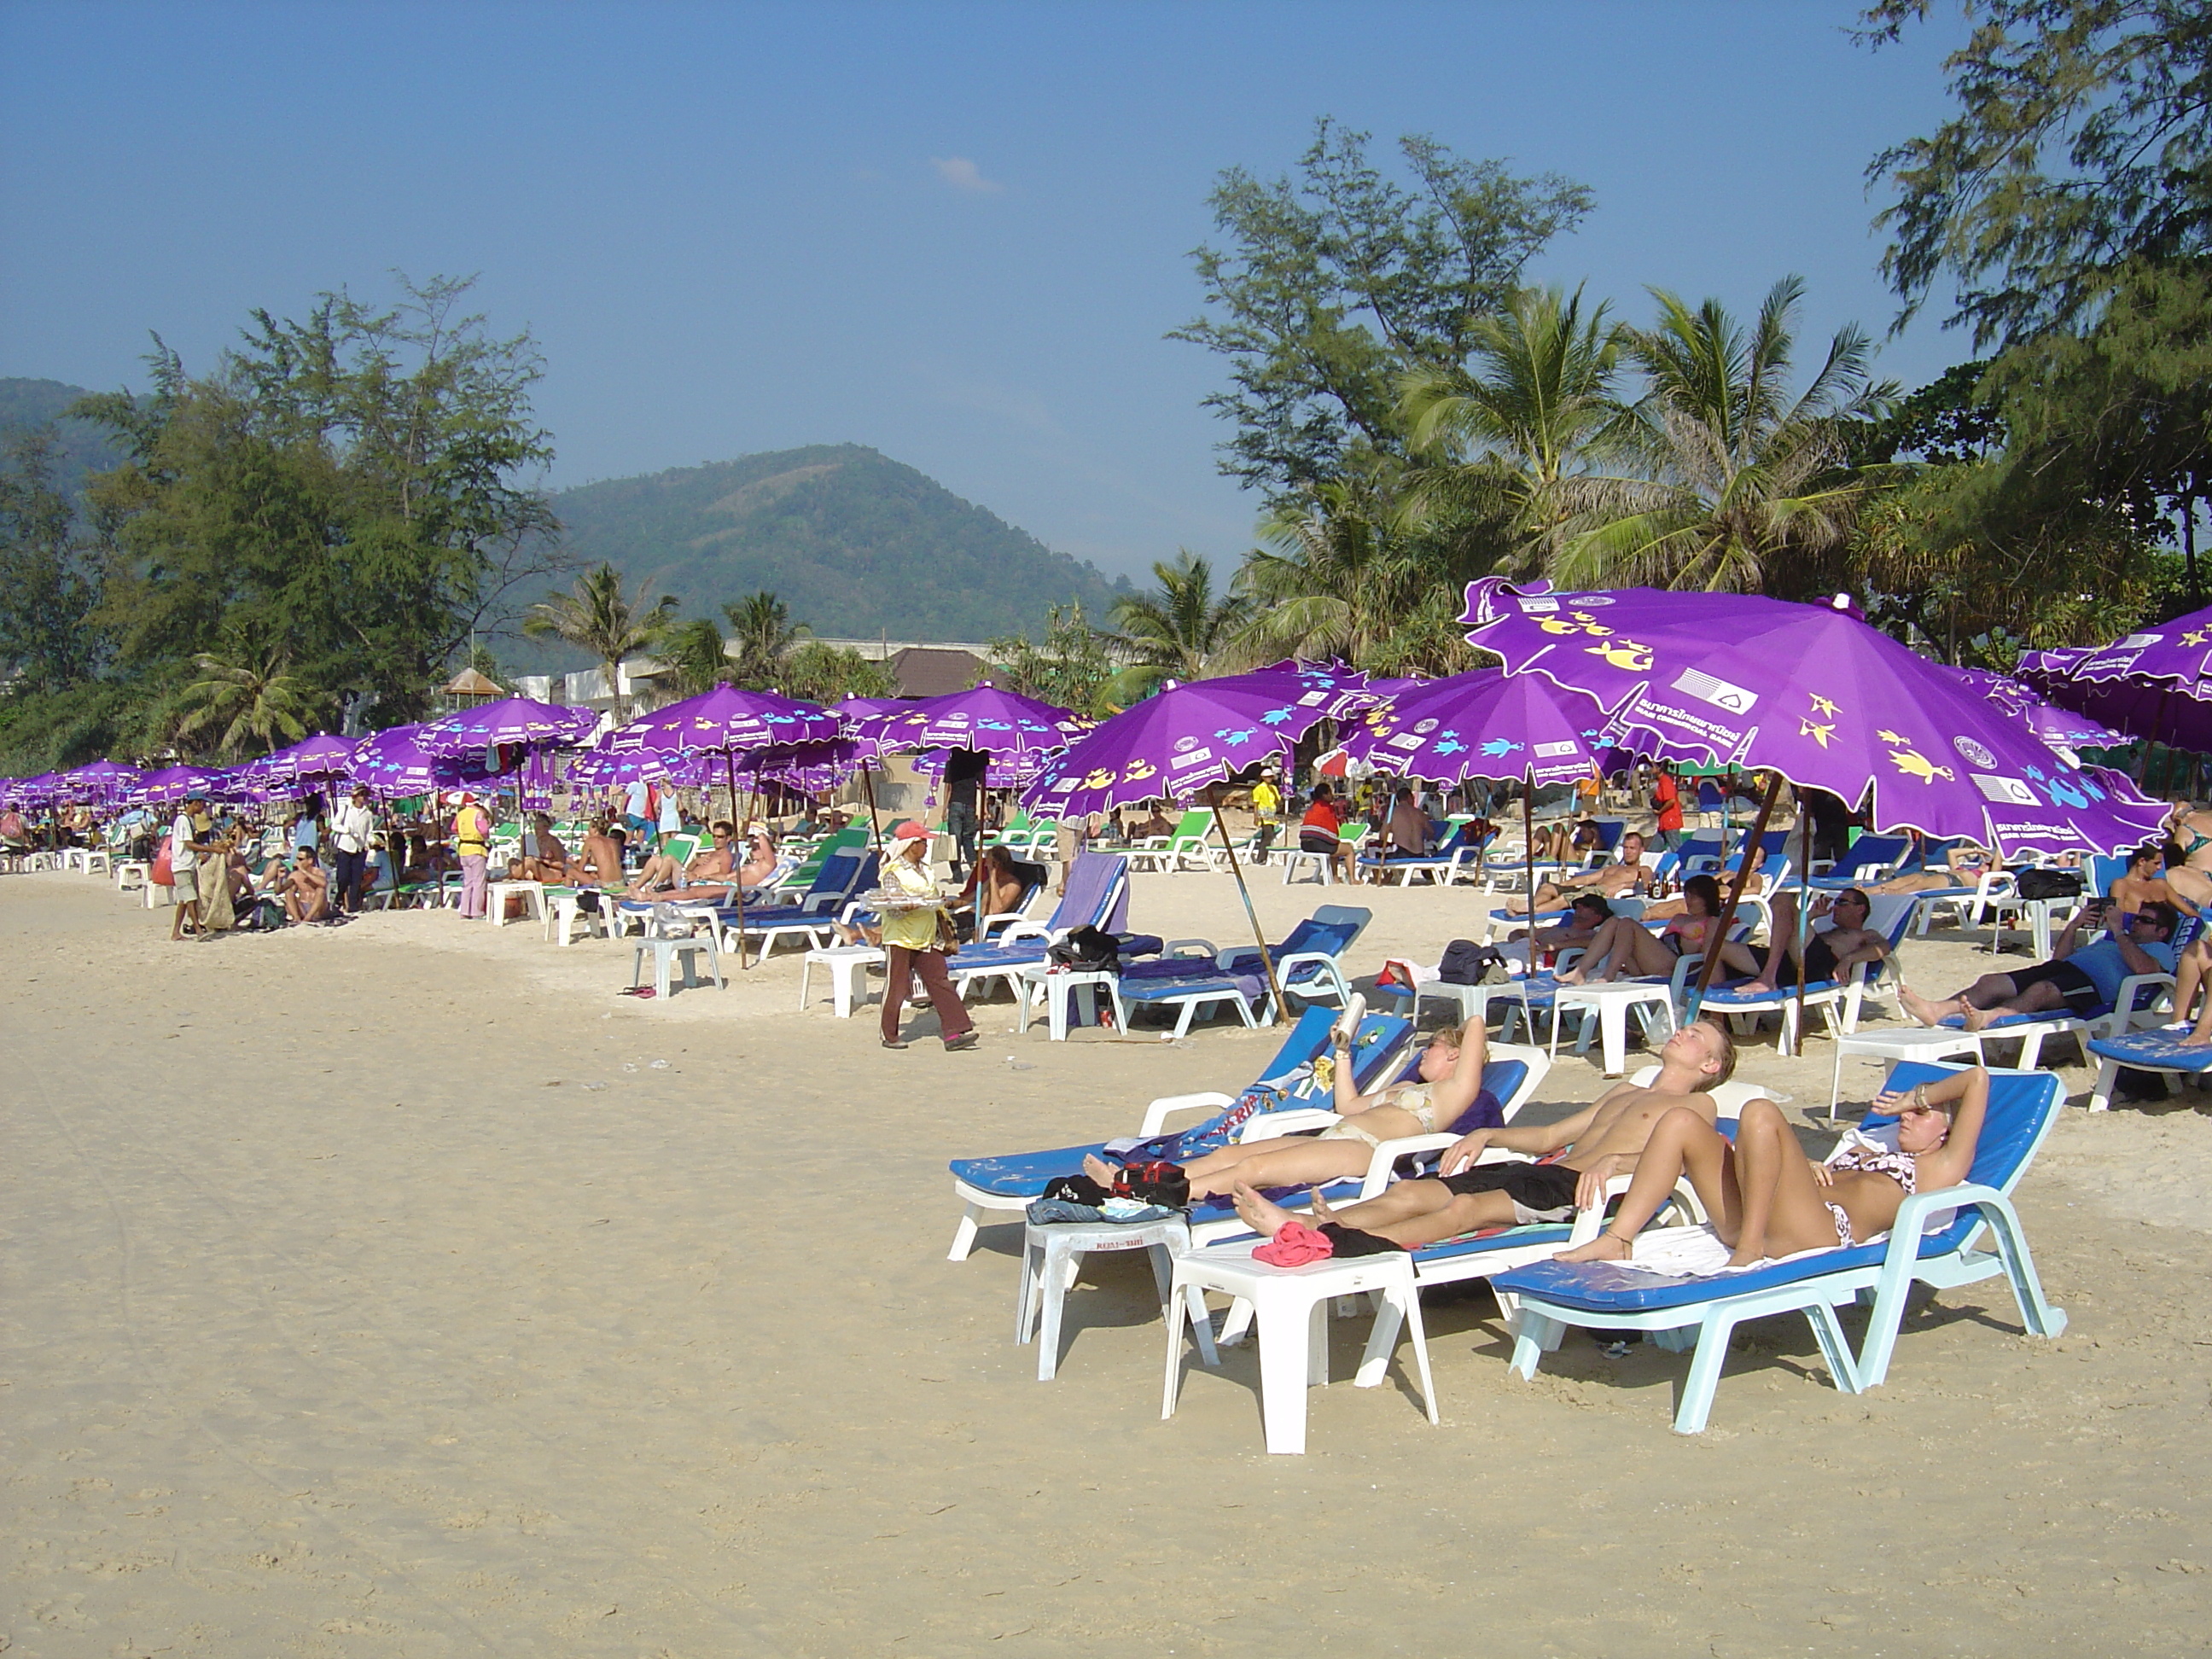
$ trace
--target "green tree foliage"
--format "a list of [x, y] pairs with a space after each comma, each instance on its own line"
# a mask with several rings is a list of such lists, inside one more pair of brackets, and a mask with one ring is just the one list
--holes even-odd
[[719, 627], [709, 618], [693, 618], [678, 623], [670, 629], [659, 651], [662, 659], [674, 667], [678, 693], [685, 697], [703, 694], [719, 684], [735, 682], [738, 670], [727, 653], [726, 640]]
[[91, 659], [108, 678], [131, 687], [122, 705], [137, 712], [114, 737], [155, 743], [210, 738], [215, 724], [176, 726], [202, 655], [258, 672], [280, 661], [300, 718], [326, 721], [347, 702], [379, 723], [426, 713], [450, 659], [520, 583], [551, 568], [553, 519], [531, 483], [551, 453], [528, 404], [540, 365], [527, 337], [498, 340], [462, 306], [469, 283], [441, 279], [404, 288], [398, 304], [373, 308], [343, 293], [323, 296], [304, 320], [282, 320], [258, 311], [238, 345], [197, 378], [157, 339], [149, 393], [94, 395], [74, 411], [108, 432], [125, 459], [88, 480], [84, 499], [105, 576]]
[[1169, 336], [1203, 346], [1227, 359], [1231, 387], [1205, 400], [1237, 430], [1223, 446], [1222, 469], [1278, 505], [1313, 486], [1340, 480], [1370, 456], [1404, 458], [1407, 434], [1399, 410], [1401, 382], [1410, 371], [1455, 368], [1474, 347], [1477, 327], [1514, 292], [1526, 262], [1590, 210], [1587, 189], [1557, 176], [1515, 177], [1498, 161], [1468, 161], [1427, 137], [1402, 137], [1403, 181], [1388, 176], [1368, 159], [1370, 137], [1322, 118], [1294, 177], [1264, 180], [1235, 167], [1222, 174], [1210, 200], [1221, 242], [1193, 252], [1208, 312]]
[[779, 688], [784, 662], [801, 640], [811, 632], [806, 624], [792, 621], [789, 606], [774, 592], [764, 589], [724, 605], [724, 613], [730, 624], [738, 670], [736, 683], [759, 689]]
[[195, 659], [198, 677], [185, 685], [179, 700], [182, 713], [174, 727], [178, 738], [190, 739], [214, 732], [213, 752], [217, 759], [233, 763], [250, 755], [264, 753], [307, 736], [308, 720], [318, 711], [301, 680], [282, 657], [260, 663], [227, 661], [213, 654], [202, 653]]
[[1044, 641], [1036, 643], [1024, 635], [1008, 635], [989, 641], [990, 665], [988, 676], [995, 685], [1093, 717], [1109, 715], [1121, 707], [1107, 695], [1118, 666], [1109, 651], [1109, 638], [1088, 623], [1080, 603], [1051, 608]]
[[781, 659], [777, 684], [785, 695], [827, 705], [848, 697], [890, 697], [899, 693], [895, 677], [886, 665], [866, 658], [854, 649], [833, 646], [809, 637], [796, 643]]
[[553, 593], [529, 607], [521, 623], [526, 637], [556, 640], [588, 653], [605, 672], [608, 689], [620, 713], [619, 665], [625, 658], [655, 648], [674, 623], [678, 600], [666, 593], [648, 600], [651, 580], [641, 582], [634, 596], [624, 592], [620, 573], [604, 562], [578, 577], [568, 593]]
[[1749, 325], [1741, 325], [1715, 300], [1692, 308], [1674, 295], [1655, 291], [1661, 313], [1656, 327], [1624, 329], [1623, 346], [1647, 383], [1625, 441], [1632, 470], [1620, 477], [1577, 479], [1573, 492], [1582, 507], [1559, 528], [1549, 568], [1567, 586], [1647, 586], [1812, 597], [1844, 575], [1841, 556], [1874, 481], [1848, 459], [1852, 422], [1872, 417], [1893, 390], [1869, 380], [1870, 344], [1854, 326], [1838, 330], [1804, 389], [1794, 390], [1795, 321], [1803, 283], [1793, 276], [1775, 284]]
[[66, 688], [90, 678], [97, 665], [101, 641], [93, 618], [103, 595], [100, 573], [79, 531], [74, 508], [57, 484], [57, 441], [51, 431], [41, 428], [12, 436], [0, 448], [0, 669], [13, 676], [18, 691], [46, 691]]
[[1217, 592], [1209, 562], [1183, 549], [1175, 561], [1154, 562], [1155, 590], [1116, 599], [1113, 615], [1120, 630], [1114, 642], [1127, 665], [1110, 683], [1107, 695], [1122, 706], [1143, 698], [1165, 679], [1195, 680], [1226, 672], [1233, 665], [1233, 644], [1252, 607], [1249, 595]]

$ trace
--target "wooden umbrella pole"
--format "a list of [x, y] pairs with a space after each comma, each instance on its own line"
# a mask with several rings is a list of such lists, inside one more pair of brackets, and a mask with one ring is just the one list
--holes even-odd
[[1286, 1000], [1239, 863], [1219, 805], [1217, 786], [1209, 786], [1208, 799], [1215, 817], [1217, 828], [1257, 944], [1277, 1019], [1287, 1025], [1290, 1017]]
[[864, 759], [860, 769], [871, 821], [871, 845], [879, 845], [882, 838], [878, 819], [877, 805], [872, 787], [872, 769]]
[[1712, 936], [1709, 939], [1686, 1017], [1690, 1019], [1698, 1018], [1705, 994], [1717, 970], [1720, 956], [1751, 872], [1753, 850], [1762, 845], [1764, 834], [1778, 798], [1782, 780], [1778, 771], [1772, 775], [1748, 840], [1744, 843], [1745, 852]]
[[744, 898], [742, 874], [743, 865], [749, 858], [750, 848], [746, 838], [744, 820], [738, 812], [732, 751], [727, 746], [724, 750], [726, 780], [731, 797], [732, 817], [737, 819], [737, 845], [732, 853], [732, 886], [737, 915], [738, 955], [741, 971], [748, 968], [744, 915]]
[[1810, 886], [1811, 842], [1811, 815], [1808, 808], [1806, 790], [1800, 788], [1796, 797], [1800, 823], [1799, 902], [1796, 918], [1797, 969], [1795, 1011], [1796, 1052], [1802, 1053], [1804, 1034], [1806, 988], [1805, 947], [1809, 938], [1812, 890]]

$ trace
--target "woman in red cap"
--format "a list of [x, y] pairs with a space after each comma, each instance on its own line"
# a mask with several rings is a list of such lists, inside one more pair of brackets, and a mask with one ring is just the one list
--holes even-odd
[[948, 978], [945, 947], [939, 942], [940, 921], [947, 918], [945, 905], [927, 860], [931, 832], [911, 819], [891, 828], [890, 847], [880, 865], [880, 889], [888, 901], [881, 917], [882, 943], [888, 955], [881, 1028], [883, 1046], [895, 1049], [907, 1047], [901, 1032], [902, 1013], [917, 974], [939, 1016], [945, 1049], [954, 1051], [975, 1048], [978, 1040], [964, 1006]]

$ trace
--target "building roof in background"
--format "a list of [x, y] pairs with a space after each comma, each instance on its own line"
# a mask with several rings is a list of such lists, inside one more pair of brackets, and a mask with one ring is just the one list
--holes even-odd
[[502, 688], [471, 666], [457, 675], [444, 689], [447, 694], [460, 696], [479, 696], [501, 698], [507, 695]]
[[890, 664], [900, 696], [914, 697], [939, 696], [969, 689], [987, 666], [982, 658], [969, 650], [955, 647], [911, 646], [895, 652]]

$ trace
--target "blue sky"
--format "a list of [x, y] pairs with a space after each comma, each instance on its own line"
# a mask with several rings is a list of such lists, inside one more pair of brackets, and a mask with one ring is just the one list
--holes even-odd
[[[1598, 210], [1535, 269], [1645, 315], [1647, 283], [1748, 309], [1786, 271], [1808, 281], [1808, 355], [1841, 322], [1889, 325], [1863, 172], [1872, 153], [1942, 118], [1941, 57], [1960, 33], [1954, 15], [1877, 54], [1849, 41], [1855, 7], [1824, 0], [1555, 0], [1519, 4], [466, 4], [0, 3], [0, 372], [104, 387], [137, 383], [149, 329], [204, 367], [252, 307], [296, 313], [321, 289], [386, 294], [386, 272], [481, 274], [480, 302], [501, 329], [531, 329], [549, 361], [538, 408], [557, 440], [556, 485], [818, 441], [866, 442], [1109, 571], [1139, 571], [1182, 544], [1232, 563], [1249, 541], [1256, 504], [1213, 470], [1221, 427], [1198, 403], [1222, 378], [1209, 353], [1161, 337], [1198, 307], [1187, 251], [1210, 234], [1206, 194], [1222, 167], [1287, 170], [1324, 112], [1387, 141], [1409, 131], [1591, 185]], [[1886, 349], [1881, 371], [1911, 386], [1969, 353], [1962, 338], [1923, 322]]]

